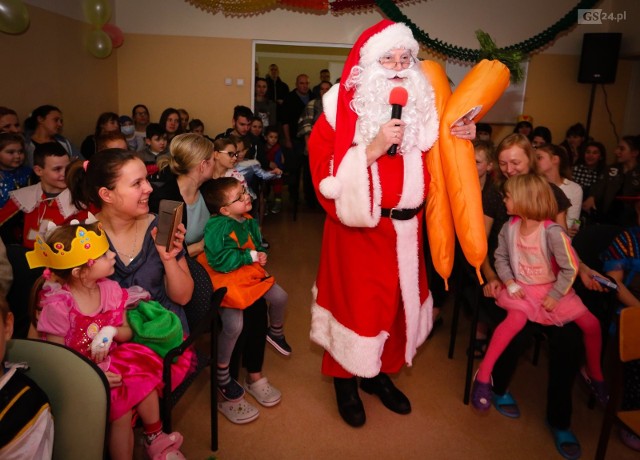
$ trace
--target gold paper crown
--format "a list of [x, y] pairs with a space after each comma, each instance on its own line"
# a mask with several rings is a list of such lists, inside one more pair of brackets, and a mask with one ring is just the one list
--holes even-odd
[[522, 114], [517, 117], [517, 122], [527, 122], [531, 124], [533, 123], [533, 117], [529, 115], [523, 114]]
[[83, 226], [78, 226], [76, 230], [76, 236], [72, 241], [70, 250], [66, 251], [62, 242], [54, 242], [51, 248], [44, 240], [37, 234], [34, 250], [27, 253], [26, 256], [30, 268], [45, 267], [53, 269], [66, 269], [78, 267], [86, 263], [90, 260], [98, 259], [109, 250], [109, 243], [100, 223], [98, 225], [99, 234], [86, 230]]

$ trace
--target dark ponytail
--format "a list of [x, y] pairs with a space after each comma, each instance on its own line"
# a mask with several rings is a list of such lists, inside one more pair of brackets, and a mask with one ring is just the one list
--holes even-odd
[[107, 149], [92, 157], [91, 161], [87, 162], [86, 170], [83, 161], [77, 160], [70, 164], [67, 170], [66, 177], [66, 182], [72, 197], [73, 204], [80, 209], [86, 208], [92, 204], [98, 208], [102, 208], [102, 202], [98, 193], [101, 188], [113, 189], [118, 178], [123, 165], [128, 162], [137, 158], [132, 151], [120, 149]]

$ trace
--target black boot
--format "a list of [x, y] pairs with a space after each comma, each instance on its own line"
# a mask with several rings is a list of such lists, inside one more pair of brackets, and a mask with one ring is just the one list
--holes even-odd
[[361, 389], [368, 393], [377, 395], [388, 409], [399, 414], [409, 414], [411, 410], [410, 400], [398, 389], [394, 385], [390, 378], [385, 373], [380, 373], [372, 378], [362, 378], [360, 385]]
[[344, 421], [351, 426], [358, 427], [363, 426], [366, 420], [366, 416], [363, 405], [358, 393], [357, 382], [356, 377], [348, 378], [342, 378], [334, 377], [334, 386], [336, 393], [337, 403], [339, 412]]

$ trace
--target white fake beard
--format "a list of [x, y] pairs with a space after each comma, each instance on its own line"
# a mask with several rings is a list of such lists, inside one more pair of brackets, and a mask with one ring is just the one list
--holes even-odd
[[[399, 71], [386, 69], [381, 66], [374, 65], [367, 68], [354, 66], [346, 83], [347, 88], [355, 87], [355, 94], [350, 106], [359, 117], [359, 131], [367, 145], [375, 138], [382, 124], [390, 120], [391, 116], [391, 107], [389, 103], [389, 96], [392, 89], [396, 86], [403, 86], [408, 91], [408, 100], [402, 111], [402, 119], [406, 124], [403, 139], [398, 153], [407, 152], [419, 144], [421, 126], [428, 122], [428, 110], [431, 94], [427, 80], [420, 70], [418, 65]], [[396, 76], [402, 78], [401, 83], [390, 80]]]

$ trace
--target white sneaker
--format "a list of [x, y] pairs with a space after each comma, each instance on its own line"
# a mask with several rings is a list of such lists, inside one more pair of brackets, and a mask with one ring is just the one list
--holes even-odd
[[243, 398], [237, 401], [223, 401], [217, 403], [218, 409], [230, 422], [237, 424], [246, 424], [258, 418], [259, 414], [259, 410], [254, 406], [249, 403]]
[[265, 376], [254, 383], [249, 383], [245, 381], [244, 387], [257, 401], [257, 402], [266, 407], [271, 407], [279, 403], [281, 399], [281, 392], [270, 384]]

